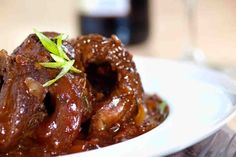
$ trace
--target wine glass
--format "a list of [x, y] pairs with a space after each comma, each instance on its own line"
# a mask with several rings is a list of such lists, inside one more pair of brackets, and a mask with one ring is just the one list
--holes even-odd
[[199, 64], [205, 64], [206, 60], [206, 57], [202, 49], [198, 48], [197, 43], [197, 27], [196, 14], [196, 10], [197, 0], [183, 0], [184, 2], [186, 12], [187, 26], [187, 35], [188, 33], [187, 47], [184, 49], [183, 54], [181, 58], [186, 61], [190, 61]]

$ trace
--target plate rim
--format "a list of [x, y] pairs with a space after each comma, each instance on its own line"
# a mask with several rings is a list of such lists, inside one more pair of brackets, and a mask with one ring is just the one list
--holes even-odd
[[[153, 151], [149, 152], [148, 155], [149, 156], [163, 156], [172, 154], [182, 150], [195, 144], [205, 139], [218, 131], [228, 122], [234, 117], [236, 116], [236, 106], [233, 106], [232, 105], [232, 110], [230, 113], [220, 120], [213, 126], [208, 127], [204, 134], [199, 134], [199, 136], [197, 137], [193, 137], [191, 141], [192, 142], [181, 143], [183, 144], [172, 148], [171, 147], [171, 151], [167, 149], [157, 154]], [[146, 133], [139, 136], [138, 136], [126, 141], [111, 145], [105, 147], [100, 149], [91, 150], [83, 152], [76, 153], [64, 155], [63, 157], [73, 157], [78, 155], [81, 156], [89, 156], [93, 153], [95, 153], [98, 151], [108, 151], [116, 148], [122, 145], [125, 145], [125, 143], [130, 143], [130, 142], [138, 139], [138, 140], [145, 137], [146, 136], [148, 136], [147, 133]], [[155, 57], [143, 56], [134, 56], [134, 60], [139, 59], [145, 59], [153, 61], [157, 60], [162, 62], [167, 62], [177, 64], [183, 64], [181, 65], [190, 64], [188, 63], [178, 62], [178, 61], [166, 59], [160, 59]], [[170, 108], [170, 114], [166, 119], [165, 121], [155, 128], [149, 131], [148, 133], [150, 134], [154, 132], [154, 134], [157, 130], [161, 130], [167, 123], [170, 119], [172, 108]], [[219, 73], [219, 75], [225, 75], [220, 73]], [[212, 71], [212, 70], [207, 69], [207, 70]], [[191, 66], [193, 66], [192, 63]]]

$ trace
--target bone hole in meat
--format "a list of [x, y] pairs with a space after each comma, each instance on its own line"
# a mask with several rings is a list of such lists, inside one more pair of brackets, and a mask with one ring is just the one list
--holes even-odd
[[51, 94], [48, 92], [45, 97], [44, 100], [44, 105], [49, 116], [53, 114], [55, 110], [55, 106], [53, 104], [55, 103], [53, 103]]
[[110, 63], [106, 62], [102, 62], [104, 63], [90, 63], [87, 67], [86, 69], [87, 77], [92, 86], [96, 91], [101, 92], [106, 96], [108, 96], [112, 91], [114, 89], [117, 82], [117, 78], [118, 78], [116, 70], [112, 70]]

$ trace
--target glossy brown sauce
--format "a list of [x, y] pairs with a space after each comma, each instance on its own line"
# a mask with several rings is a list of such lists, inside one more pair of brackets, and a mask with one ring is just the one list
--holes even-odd
[[[138, 125], [133, 121], [126, 123], [121, 126], [117, 126], [115, 125], [111, 128], [110, 133], [111, 135], [118, 132], [114, 137], [107, 135], [107, 138], [102, 139], [92, 138], [91, 139], [87, 136], [88, 132], [89, 123], [85, 123], [83, 126], [81, 135], [75, 139], [71, 147], [65, 152], [60, 154], [65, 154], [81, 152], [99, 148], [107, 146], [113, 144], [125, 141], [132, 138], [140, 135], [158, 126], [164, 121], [168, 114], [168, 107], [165, 108], [164, 113], [160, 113], [160, 105], [163, 101], [156, 95], [148, 96], [147, 94], [145, 97], [145, 108], [147, 109], [145, 117], [146, 117], [144, 122], [142, 125]], [[19, 144], [14, 148], [10, 150], [6, 153], [1, 154], [1, 156], [37, 156], [41, 157], [43, 156], [47, 157], [55, 154], [52, 152], [48, 152], [47, 148], [31, 138], [26, 138], [19, 142]]]
[[[71, 59], [75, 59], [75, 67], [83, 71], [80, 74], [68, 73], [51, 86], [43, 88], [42, 84], [49, 80], [54, 78], [60, 71], [57, 69], [50, 69], [39, 66], [37, 62], [45, 62], [52, 61], [49, 53], [42, 45], [34, 34], [28, 37], [9, 57], [5, 51], [0, 51], [0, 142], [0, 156], [51, 156], [67, 154], [91, 150], [122, 142], [142, 134], [158, 126], [167, 117], [169, 110], [165, 103], [156, 95], [145, 95], [142, 84], [131, 55], [123, 46], [117, 37], [105, 38], [99, 35], [94, 35], [82, 36], [76, 39], [63, 42], [64, 50]], [[59, 34], [50, 32], [44, 34], [51, 39]]]

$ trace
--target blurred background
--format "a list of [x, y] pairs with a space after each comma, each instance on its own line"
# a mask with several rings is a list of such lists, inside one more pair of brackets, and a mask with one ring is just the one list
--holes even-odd
[[[5, 49], [10, 53], [32, 32], [32, 28], [36, 28], [41, 31], [55, 31], [68, 34], [72, 37], [92, 31], [100, 31], [106, 35], [113, 31], [120, 37], [127, 46], [131, 53], [139, 55], [147, 55], [170, 59], [181, 59], [187, 46], [195, 46], [201, 49], [204, 53], [208, 63], [214, 64], [221, 66], [236, 68], [236, 0], [200, 0], [196, 1], [192, 0], [99, 0], [19, 0], [0, 0], [0, 48]], [[191, 43], [189, 38], [193, 38]]]
[[[113, 5], [113, 9], [103, 13], [95, 10], [95, 13], [86, 12], [86, 0], [49, 0], [22, 0], [18, 1], [14, 0], [1, 0], [0, 11], [0, 48], [4, 48], [10, 52], [20, 44], [26, 37], [30, 33], [32, 33], [32, 28], [36, 28], [41, 31], [54, 31], [66, 33], [73, 37], [82, 33], [81, 28], [83, 20], [80, 15], [84, 14], [90, 16], [103, 14], [112, 13], [122, 8], [124, 12], [119, 12], [118, 16], [126, 16], [131, 12], [135, 14], [134, 19], [145, 18], [140, 16], [141, 12], [145, 13], [145, 8], [148, 13], [148, 20], [143, 21], [145, 28], [145, 23], [148, 22], [147, 27], [147, 36], [143, 35], [143, 42], [139, 42], [135, 44], [128, 44], [128, 48], [133, 54], [157, 56], [162, 58], [175, 59], [181, 58], [183, 51], [188, 43], [188, 31], [185, 0], [141, 0], [142, 2], [138, 2], [140, 6], [136, 6], [136, 10], [131, 9], [133, 5], [125, 6], [124, 2], [130, 0], [120, 0], [120, 2], [124, 4], [118, 4], [119, 1], [113, 0], [117, 4]], [[204, 52], [209, 62], [232, 67], [236, 67], [236, 0], [198, 0], [196, 4], [196, 16], [195, 20], [197, 39], [197, 44]], [[99, 0], [88, 1], [90, 9]], [[138, 14], [136, 13], [138, 7], [143, 9]], [[141, 27], [139, 23], [130, 27]], [[133, 34], [140, 32], [139, 29], [135, 29]], [[125, 26], [125, 20], [120, 22]], [[117, 15], [115, 12], [113, 16]]]

